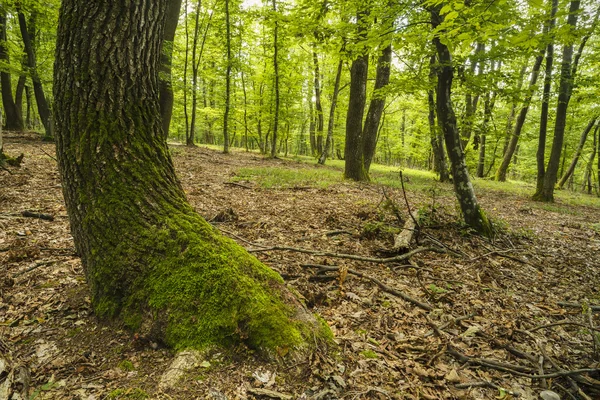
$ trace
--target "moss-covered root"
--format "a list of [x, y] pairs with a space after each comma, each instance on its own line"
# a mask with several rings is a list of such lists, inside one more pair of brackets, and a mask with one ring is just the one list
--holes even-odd
[[130, 328], [160, 340], [175, 349], [190, 348], [226, 347], [238, 344], [244, 344], [265, 354], [297, 354], [309, 351], [315, 344], [329, 341], [332, 337], [328, 327], [310, 313], [285, 286], [281, 277], [263, 264], [230, 239], [224, 237], [195, 213], [167, 219], [165, 227], [153, 229], [145, 235], [157, 250], [156, 255], [148, 258], [149, 270], [133, 283], [129, 297], [120, 305], [108, 296], [101, 296], [102, 288], [96, 291], [100, 297], [94, 300], [98, 314], [108, 316], [116, 311]]

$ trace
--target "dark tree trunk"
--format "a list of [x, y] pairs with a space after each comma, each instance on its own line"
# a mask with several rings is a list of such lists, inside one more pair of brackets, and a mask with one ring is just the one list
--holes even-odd
[[279, 25], [277, 13], [277, 7], [276, 0], [272, 0], [272, 8], [275, 20], [274, 23], [273, 42], [274, 46], [273, 53], [274, 82], [275, 100], [275, 107], [273, 123], [273, 132], [270, 158], [275, 158], [277, 153], [277, 140], [279, 120], [280, 102], [279, 72], [278, 57], [278, 31]]
[[[368, 75], [368, 55], [366, 49], [362, 49], [352, 62], [350, 74], [350, 84], [349, 103], [347, 111], [346, 126], [346, 140], [344, 153], [345, 165], [344, 174], [345, 178], [357, 181], [364, 181], [369, 179], [368, 174], [364, 167], [363, 148], [362, 140], [363, 136], [363, 118], [366, 101], [366, 87]], [[364, 38], [366, 34], [365, 21], [365, 12], [359, 12], [357, 16], [357, 21], [359, 37]]]
[[343, 65], [343, 61], [344, 60], [340, 59], [337, 69], [333, 92], [332, 97], [329, 117], [328, 124], [328, 128], [326, 141], [324, 149], [319, 158], [318, 163], [324, 165], [326, 161], [328, 155], [332, 148], [333, 135], [334, 131], [335, 115], [339, 90]]
[[522, 129], [524, 125], [532, 98], [535, 91], [537, 81], [542, 62], [543, 62], [543, 52], [536, 57], [531, 73], [531, 77], [527, 93], [517, 119], [507, 147], [505, 151], [503, 160], [496, 174], [496, 180], [503, 182], [506, 180], [506, 175], [512, 158], [518, 143]]
[[436, 124], [435, 117], [436, 113], [435, 96], [436, 75], [435, 68], [436, 57], [433, 54], [430, 58], [430, 70], [429, 77], [431, 88], [427, 91], [428, 99], [428, 120], [430, 131], [430, 138], [433, 154], [433, 168], [436, 173], [438, 173], [440, 182], [447, 182], [449, 178], [445, 152], [444, 147], [444, 139], [443, 134]]
[[31, 77], [39, 115], [45, 130], [44, 139], [53, 139], [53, 131], [51, 111], [44, 92], [43, 86], [38, 74], [36, 58], [34, 46], [35, 40], [35, 14], [32, 14], [29, 22], [30, 26], [28, 31], [25, 15], [19, 11], [18, 17], [21, 35], [24, 43], [25, 51], [27, 55], [27, 64]]
[[380, 123], [381, 118], [385, 104], [385, 95], [380, 91], [388, 85], [390, 77], [390, 70], [392, 54], [392, 46], [390, 42], [383, 49], [382, 53], [378, 59], [376, 78], [372, 96], [365, 120], [363, 132], [363, 146], [364, 168], [367, 175], [376, 150], [377, 140]]
[[546, 59], [544, 85], [541, 106], [540, 124], [539, 128], [538, 147], [536, 153], [537, 174], [536, 181], [536, 192], [533, 197], [535, 198], [540, 197], [543, 190], [543, 185], [545, 173], [545, 151], [547, 135], [547, 127], [548, 121], [550, 93], [552, 81], [552, 77], [554, 54], [554, 38], [553, 34], [556, 23], [556, 16], [558, 5], [558, 0], [551, 0], [551, 14], [549, 24], [549, 41], [546, 48]]
[[[541, 192], [535, 194], [534, 199], [541, 201], [550, 202], [554, 201], [554, 190], [557, 179], [561, 153], [564, 139], [564, 135], [566, 124], [568, 105], [573, 84], [572, 68], [573, 44], [564, 44], [563, 51], [557, 108], [556, 113], [553, 142], [547, 167], [544, 176], [543, 184]], [[573, 0], [570, 4], [569, 14], [567, 20], [568, 25], [574, 30], [576, 26], [579, 12], [580, 0]]]
[[477, 177], [481, 178], [485, 177], [485, 166], [487, 139], [487, 132], [492, 115], [493, 109], [495, 105], [496, 94], [495, 92], [492, 94], [487, 93], [484, 103], [484, 117], [481, 128], [482, 132], [480, 136], [479, 151], [479, 155], [477, 171]]
[[168, 137], [171, 119], [172, 118], [173, 100], [172, 77], [171, 73], [172, 63], [173, 44], [178, 23], [181, 5], [181, 0], [167, 0], [167, 9], [161, 55], [161, 67], [159, 72], [160, 84], [159, 100], [163, 131], [165, 139]]
[[[439, 63], [437, 87], [437, 114], [440, 127], [443, 131], [446, 147], [450, 161], [455, 192], [466, 224], [478, 233], [488, 236], [492, 235], [492, 227], [484, 212], [479, 205], [469, 176], [464, 154], [451, 99], [451, 93], [453, 77], [452, 59], [448, 47], [442, 43], [439, 37], [435, 37], [433, 41], [437, 51]], [[442, 21], [439, 12], [440, 4], [431, 10], [432, 24], [435, 29]]]
[[[23, 131], [23, 122], [22, 118], [19, 114], [18, 109], [12, 94], [12, 88], [11, 77], [8, 72], [2, 71], [0, 74], [1, 92], [4, 111], [6, 115], [5, 126], [5, 130]], [[3, 14], [0, 8], [0, 61], [3, 61], [9, 65], [10, 60], [6, 46], [7, 41], [6, 28], [7, 21], [5, 11]]]
[[[93, 8], [81, 0], [63, 0], [59, 20], [54, 84], [56, 104], [57, 152], [65, 199], [75, 244], [91, 291], [93, 308], [100, 319], [117, 319], [127, 327], [178, 349], [187, 347], [202, 348], [246, 343], [254, 348], [265, 350], [307, 348], [313, 343], [313, 337], [322, 338], [324, 331], [286, 289], [281, 278], [232, 241], [222, 236], [192, 209], [177, 178], [163, 135], [158, 98], [161, 41], [166, 2], [145, 0], [97, 3]], [[137, 59], [146, 61], [129, 68]], [[122, 85], [123, 79], [131, 85]], [[128, 24], [115, 23], [127, 20]]]
[[223, 134], [224, 138], [223, 153], [229, 153], [229, 139], [228, 124], [230, 107], [231, 87], [231, 71], [232, 67], [231, 46], [230, 17], [229, 0], [225, 0], [225, 13], [226, 35], [227, 66], [226, 69], [226, 83], [225, 106], [223, 125]]
[[23, 95], [25, 91], [26, 80], [26, 76], [24, 75], [20, 75], [17, 84], [15, 95], [15, 103], [17, 110], [18, 113], [21, 119], [22, 121], [23, 119]]
[[320, 73], [318, 57], [317, 53], [313, 51], [314, 80], [315, 103], [316, 117], [316, 154], [323, 154], [323, 142], [324, 122], [324, 118], [322, 105], [321, 100], [321, 90]]
[[569, 167], [560, 180], [557, 185], [559, 189], [562, 189], [564, 185], [574, 172], [579, 159], [583, 151], [583, 149], [589, 133], [592, 129], [599, 117], [595, 116], [588, 124], [582, 133], [580, 139], [578, 146], [574, 155], [571, 163]]

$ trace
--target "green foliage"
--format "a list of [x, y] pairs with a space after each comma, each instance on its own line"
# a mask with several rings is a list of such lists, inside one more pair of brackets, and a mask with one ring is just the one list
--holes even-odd
[[133, 364], [130, 360], [123, 360], [118, 364], [118, 368], [126, 372], [134, 371], [135, 369], [134, 365]]

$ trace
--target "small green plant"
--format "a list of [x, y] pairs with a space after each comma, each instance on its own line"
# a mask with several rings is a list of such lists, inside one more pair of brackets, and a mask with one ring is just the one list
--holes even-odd
[[127, 360], [122, 360], [118, 365], [118, 369], [119, 367], [122, 371], [129, 372], [135, 370], [135, 368], [132, 362], [131, 361], [126, 359]]
[[443, 294], [448, 292], [446, 289], [439, 287], [433, 283], [429, 285], [428, 288], [432, 293], [437, 294]]
[[375, 352], [371, 350], [365, 350], [360, 353], [363, 357], [364, 357], [368, 359], [376, 359], [378, 358], [378, 354]]

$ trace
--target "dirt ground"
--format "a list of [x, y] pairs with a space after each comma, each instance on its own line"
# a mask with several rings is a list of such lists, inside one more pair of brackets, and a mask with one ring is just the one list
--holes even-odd
[[[335, 334], [337, 346], [317, 352], [309, 360], [268, 362], [244, 348], [190, 355], [186, 368], [172, 364], [182, 357], [144, 341], [119, 328], [100, 323], [93, 315], [80, 261], [74, 251], [52, 144], [40, 142], [34, 134], [6, 135], [5, 152], [11, 155], [25, 154], [22, 167], [0, 170], [0, 354], [13, 367], [25, 366], [30, 375], [29, 398], [44, 399], [293, 399], [511, 399], [538, 399], [543, 390], [552, 390], [565, 399], [600, 399], [600, 371], [566, 372], [600, 367], [599, 313], [589, 305], [600, 304], [600, 232], [600, 209], [568, 205], [568, 214], [542, 209], [522, 195], [480, 191], [480, 202], [502, 228], [493, 241], [470, 235], [459, 223], [454, 199], [449, 196], [436, 199], [407, 187], [407, 197], [414, 211], [425, 210], [419, 242], [411, 247], [433, 246], [446, 252], [422, 251], [400, 262], [372, 262], [320, 254], [316, 251], [359, 255], [365, 258], [387, 258], [400, 224], [376, 184], [339, 183], [324, 189], [309, 186], [262, 189], [254, 179], [233, 180], [241, 167], [318, 168], [292, 161], [272, 160], [242, 152], [226, 155], [204, 148], [173, 147], [174, 161], [190, 201], [200, 214], [243, 246], [254, 250], [277, 246], [312, 250], [317, 254], [277, 250], [253, 252], [256, 256], [281, 274], [289, 285], [304, 297], [305, 305], [325, 319]], [[389, 197], [399, 206], [401, 220], [409, 218], [401, 190], [388, 189]], [[52, 215], [52, 221], [22, 216], [23, 211]], [[0, 363], [0, 390], [10, 369]], [[429, 311], [402, 298], [402, 293], [425, 304]], [[166, 375], [177, 370], [173, 382]]]

